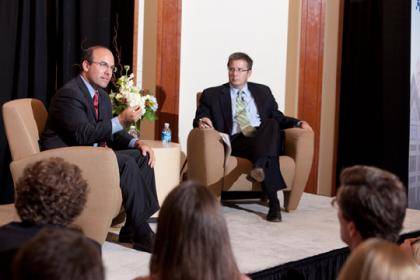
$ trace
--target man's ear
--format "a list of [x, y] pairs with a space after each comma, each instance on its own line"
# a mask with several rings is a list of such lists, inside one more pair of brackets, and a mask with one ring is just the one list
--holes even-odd
[[83, 60], [82, 64], [82, 68], [84, 72], [87, 72], [89, 68], [90, 63], [86, 60]]
[[353, 221], [349, 221], [346, 226], [347, 226], [347, 231], [349, 235], [350, 239], [352, 239], [359, 234], [359, 233]]
[[248, 69], [247, 78], [247, 79], [250, 78], [250, 77], [252, 73], [252, 69], [250, 69], [249, 71]]

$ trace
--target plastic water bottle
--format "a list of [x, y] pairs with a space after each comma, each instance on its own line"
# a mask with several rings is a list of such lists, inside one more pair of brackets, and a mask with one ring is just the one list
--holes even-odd
[[161, 135], [162, 143], [167, 143], [171, 142], [171, 131], [169, 127], [169, 123], [164, 123], [164, 125]]
[[129, 134], [132, 136], [134, 137], [132, 138], [139, 139], [139, 134], [135, 126], [133, 125], [131, 125], [128, 131], [128, 135]]

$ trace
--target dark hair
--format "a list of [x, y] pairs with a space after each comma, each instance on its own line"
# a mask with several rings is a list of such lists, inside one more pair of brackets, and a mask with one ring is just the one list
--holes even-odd
[[27, 242], [18, 252], [13, 263], [13, 279], [17, 280], [34, 279], [32, 280], [47, 279], [65, 280], [70, 279], [93, 280], [100, 280], [104, 279], [104, 270], [102, 262], [99, 244], [96, 244], [81, 233], [76, 231], [64, 228], [45, 228], [35, 238]]
[[364, 166], [355, 166], [344, 169], [341, 173], [340, 178], [341, 184], [337, 196], [337, 202], [345, 220], [352, 221], [364, 240], [371, 237], [377, 237], [394, 242], [396, 242], [401, 230], [406, 211], [407, 203], [406, 195], [404, 187], [398, 177], [391, 173], [374, 167]]
[[246, 61], [248, 66], [248, 70], [251, 70], [253, 65], [253, 60], [245, 53], [239, 52], [235, 52], [229, 56], [227, 65], [229, 68], [231, 61], [241, 60], [245, 60]]
[[109, 50], [110, 52], [112, 51], [107, 48], [107, 47], [100, 45], [95, 45], [88, 48], [84, 49], [83, 48], [81, 60], [80, 62], [80, 64], [81, 66], [84, 60], [85, 62], [85, 59], [88, 63], [92, 63], [93, 59], [93, 52], [97, 49], [105, 49]]
[[215, 196], [206, 188], [195, 182], [188, 181], [182, 183], [169, 193], [164, 202], [159, 214], [156, 239], [150, 263], [150, 271], [152, 276], [160, 280], [176, 279], [188, 280], [192, 279], [209, 280], [215, 279], [228, 280], [240, 279], [241, 275], [235, 262], [230, 243], [227, 227], [218, 202]]
[[49, 158], [51, 159], [42, 160], [28, 166], [24, 170], [23, 175], [16, 184], [16, 197], [15, 206], [20, 217], [23, 221], [27, 221], [38, 224], [49, 224], [66, 226], [72, 222], [82, 211], [85, 205], [87, 197], [87, 182], [82, 178], [81, 171], [76, 165], [66, 162], [60, 158]]

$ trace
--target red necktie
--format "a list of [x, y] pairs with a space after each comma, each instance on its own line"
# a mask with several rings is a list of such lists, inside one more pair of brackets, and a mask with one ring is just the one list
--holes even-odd
[[95, 90], [95, 92], [93, 98], [93, 103], [95, 111], [96, 116], [96, 120], [98, 120], [99, 110], [98, 112], [99, 104], [99, 94], [98, 90]]
[[[95, 92], [93, 98], [93, 103], [95, 111], [96, 119], [97, 121], [98, 119], [99, 111], [98, 107], [99, 109], [99, 94], [98, 90], [95, 90]], [[101, 142], [100, 141], [99, 146], [103, 147], [107, 147], [105, 140], [104, 142]]]

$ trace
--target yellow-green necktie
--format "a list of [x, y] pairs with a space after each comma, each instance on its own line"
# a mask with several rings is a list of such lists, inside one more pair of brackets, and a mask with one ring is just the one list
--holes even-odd
[[240, 127], [242, 133], [247, 137], [251, 137], [255, 135], [256, 130], [251, 124], [247, 114], [246, 107], [246, 103], [244, 99], [244, 92], [239, 90], [237, 95], [236, 102], [236, 119]]

